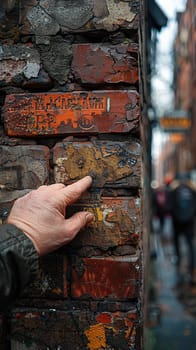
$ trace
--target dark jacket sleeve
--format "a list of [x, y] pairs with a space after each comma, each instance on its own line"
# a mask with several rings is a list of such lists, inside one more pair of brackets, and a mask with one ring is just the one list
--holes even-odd
[[26, 236], [23, 232], [13, 225], [9, 224], [2, 224], [0, 227], [0, 312], [7, 311], [12, 305], [15, 300], [20, 294], [26, 286], [32, 279], [36, 273], [38, 269], [38, 255], [31, 240]]

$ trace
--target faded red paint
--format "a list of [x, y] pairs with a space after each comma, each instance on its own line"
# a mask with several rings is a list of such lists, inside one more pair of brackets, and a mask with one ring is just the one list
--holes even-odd
[[111, 314], [107, 313], [99, 313], [101, 314], [97, 315], [96, 319], [98, 323], [99, 322], [105, 324], [109, 324], [113, 321], [112, 320]]
[[62, 93], [47, 93], [8, 95], [6, 98], [3, 112], [5, 128], [9, 136], [27, 136], [31, 137], [36, 135], [41, 136], [86, 133], [113, 133], [126, 132], [138, 128], [140, 110], [139, 105], [138, 92], [131, 90], [129, 91], [104, 91], [84, 92]]
[[134, 298], [138, 296], [139, 271], [130, 260], [126, 260], [126, 258], [120, 257], [118, 259], [106, 258], [86, 258], [82, 259], [82, 266], [83, 270], [81, 274], [81, 264], [72, 268], [72, 272], [71, 295], [77, 298], [85, 298], [88, 296], [96, 299], [99, 298], [109, 298], [113, 299], [117, 298], [122, 299]]
[[134, 44], [124, 44], [112, 45], [108, 47], [108, 45], [94, 44], [87, 43], [89, 44], [77, 44], [73, 45], [73, 53], [72, 70], [76, 77], [76, 79], [80, 79], [82, 83], [94, 84], [115, 83], [126, 83], [133, 84], [138, 83], [138, 66], [137, 51], [138, 47]]

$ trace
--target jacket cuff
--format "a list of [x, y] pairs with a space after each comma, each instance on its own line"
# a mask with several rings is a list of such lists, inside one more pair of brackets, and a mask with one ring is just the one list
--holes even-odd
[[[35, 275], [37, 273], [38, 269], [38, 259], [39, 257], [37, 252], [31, 240], [21, 230], [14, 225], [10, 224], [3, 224], [3, 234], [0, 239], [1, 243], [1, 253], [5, 252], [9, 250], [13, 250], [13, 246], [15, 248], [14, 249], [18, 254], [20, 256], [24, 259], [25, 263], [25, 265], [28, 265], [28, 269], [30, 273], [31, 274]], [[1, 230], [1, 224], [0, 226], [0, 232]]]

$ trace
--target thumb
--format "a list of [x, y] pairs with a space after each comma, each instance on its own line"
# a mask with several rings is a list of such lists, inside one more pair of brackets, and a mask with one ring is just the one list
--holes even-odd
[[73, 238], [74, 239], [78, 232], [88, 224], [94, 220], [94, 216], [93, 214], [89, 212], [84, 211], [82, 212], [78, 212], [74, 214], [73, 215], [73, 216], [68, 219], [65, 220], [65, 227], [64, 225], [65, 232], [67, 232], [69, 233], [66, 238], [67, 242], [66, 243], [70, 242]]

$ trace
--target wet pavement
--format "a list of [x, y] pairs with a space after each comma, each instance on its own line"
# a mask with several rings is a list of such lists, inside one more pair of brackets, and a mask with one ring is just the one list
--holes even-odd
[[167, 239], [161, 239], [160, 234], [153, 234], [153, 253], [151, 261], [150, 286], [150, 295], [146, 337], [145, 342], [145, 350], [185, 350], [196, 350], [196, 284], [190, 284], [187, 272], [187, 253], [185, 243], [182, 237], [181, 242], [181, 246], [183, 257], [184, 258], [181, 265], [180, 276], [177, 274], [176, 261], [171, 236], [168, 235]]

